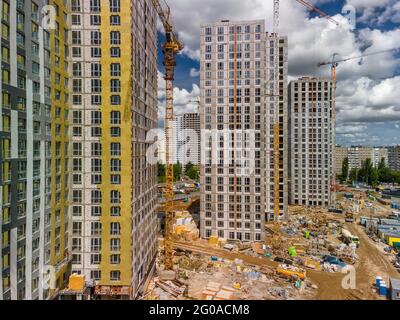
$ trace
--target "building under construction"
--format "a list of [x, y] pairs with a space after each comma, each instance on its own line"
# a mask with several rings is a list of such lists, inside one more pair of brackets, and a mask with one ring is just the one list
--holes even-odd
[[146, 160], [146, 151], [150, 144], [146, 139], [147, 132], [157, 127], [157, 13], [151, 1], [77, 1], [72, 1], [71, 11], [72, 21], [71, 31], [72, 47], [72, 105], [73, 125], [72, 132], [73, 164], [72, 203], [71, 210], [73, 221], [72, 230], [73, 272], [84, 275], [87, 282], [95, 286], [94, 295], [101, 298], [129, 299], [137, 295], [153, 267], [157, 248], [157, 220], [156, 216], [157, 194], [156, 186], [157, 168]]
[[334, 111], [332, 80], [305, 77], [290, 82], [289, 87], [289, 161], [290, 165], [289, 172], [289, 203], [295, 205], [320, 206], [328, 206], [331, 202], [331, 183], [333, 176], [333, 172], [335, 137], [335, 109]]
[[[214, 236], [231, 240], [256, 241], [263, 241], [265, 237], [264, 222], [274, 216], [274, 196], [278, 190], [278, 204], [281, 215], [285, 212], [287, 204], [287, 113], [287, 38], [266, 33], [264, 20], [234, 22], [224, 21], [202, 25], [200, 34], [201, 60], [201, 91], [200, 118], [202, 133], [201, 144], [201, 237], [206, 238]], [[275, 146], [279, 154], [279, 169], [274, 166]], [[276, 119], [279, 119], [279, 133], [275, 133]]]

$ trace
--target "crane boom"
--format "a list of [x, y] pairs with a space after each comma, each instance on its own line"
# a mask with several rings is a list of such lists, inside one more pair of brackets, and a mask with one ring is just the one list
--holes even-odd
[[165, 119], [166, 167], [165, 195], [165, 239], [164, 243], [165, 257], [164, 263], [167, 270], [172, 270], [173, 266], [173, 242], [172, 229], [174, 221], [174, 172], [173, 155], [174, 101], [174, 76], [176, 63], [175, 56], [184, 48], [174, 31], [173, 25], [171, 21], [170, 9], [167, 4], [165, 11], [158, 0], [151, 0], [163, 25], [166, 39], [163, 48], [165, 73], [164, 78], [166, 82], [166, 96]]
[[[344, 62], [355, 59], [359, 59], [364, 57], [376, 55], [389, 52], [394, 51], [400, 50], [400, 48], [393, 48], [391, 49], [378, 51], [361, 55], [357, 56], [350, 57], [337, 60], [333, 59], [332, 61], [327, 62], [323, 62], [319, 63], [319, 66], [330, 65], [333, 63], [337, 63]], [[337, 53], [333, 55], [335, 56], [339, 55]]]
[[309, 3], [303, 0], [295, 0], [299, 3], [305, 6], [311, 11], [313, 12], [313, 11], [320, 15], [320, 16], [325, 18], [329, 20], [331, 22], [338, 26], [339, 26], [339, 23], [337, 21], [330, 17], [330, 16], [320, 9]]

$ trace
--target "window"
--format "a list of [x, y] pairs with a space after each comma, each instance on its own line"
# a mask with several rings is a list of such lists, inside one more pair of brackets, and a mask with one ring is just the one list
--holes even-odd
[[114, 217], [122, 216], [121, 215], [121, 208], [119, 207], [114, 206], [110, 208], [110, 215]]
[[111, 203], [115, 204], [119, 204], [121, 201], [121, 196], [119, 191], [113, 190], [112, 189], [110, 197], [111, 199]]
[[80, 45], [81, 43], [81, 31], [72, 31], [72, 44], [75, 45]]
[[101, 263], [101, 255], [99, 254], [91, 254], [91, 264], [93, 265], [97, 265]]
[[110, 12], [120, 12], [120, 0], [110, 0]]
[[97, 222], [91, 222], [91, 235], [93, 236], [97, 235], [101, 235], [101, 231], [102, 227], [101, 223], [96, 221]]
[[111, 15], [110, 18], [110, 25], [120, 25], [120, 16], [116, 15]]
[[117, 77], [121, 76], [121, 67], [119, 63], [112, 63], [110, 66], [110, 70], [112, 78], [113, 77]]
[[116, 222], [112, 222], [110, 225], [110, 234], [113, 235], [120, 235], [121, 233], [120, 223]]
[[101, 216], [101, 212], [102, 212], [101, 206], [92, 206], [91, 209], [91, 216], [96, 217], [97, 217]]
[[91, 202], [94, 204], [100, 204], [102, 199], [101, 191], [99, 190], [92, 190], [91, 193]]
[[113, 172], [120, 172], [121, 170], [121, 160], [117, 159], [111, 159], [110, 162], [110, 170]]
[[111, 57], [120, 57], [120, 48], [118, 47], [111, 47], [110, 52]]
[[[91, 76], [94, 77], [101, 77], [101, 69], [102, 71], [101, 64], [99, 63], [92, 63], [91, 66]], [[100, 85], [101, 87], [101, 84]]]
[[110, 84], [111, 88], [111, 92], [115, 93], [116, 92], [120, 92], [121, 90], [121, 84], [119, 79], [111, 79]]
[[118, 111], [112, 111], [111, 114], [111, 124], [118, 125], [116, 124], [121, 124], [121, 113]]
[[110, 152], [111, 152], [111, 156], [120, 156], [121, 154], [121, 147], [120, 143], [111, 143]]
[[112, 95], [110, 98], [111, 105], [120, 105], [121, 103], [121, 97], [118, 95]]
[[94, 280], [100, 280], [101, 278], [101, 271], [99, 270], [92, 270], [90, 273], [91, 279]]
[[113, 281], [120, 281], [121, 277], [121, 272], [119, 271], [111, 271], [110, 274], [110, 280]]
[[101, 25], [101, 16], [99, 15], [91, 15], [90, 17], [90, 21], [92, 26], [96, 26]]
[[110, 264], [120, 264], [121, 260], [120, 255], [118, 254], [113, 254], [111, 255], [110, 256]]
[[112, 31], [110, 34], [110, 44], [113, 45], [120, 45], [121, 43], [121, 39], [120, 32], [118, 31]]
[[91, 45], [100, 45], [101, 43], [101, 33], [98, 31], [91, 31]]
[[120, 251], [120, 239], [114, 238], [115, 239], [110, 239], [110, 251]]

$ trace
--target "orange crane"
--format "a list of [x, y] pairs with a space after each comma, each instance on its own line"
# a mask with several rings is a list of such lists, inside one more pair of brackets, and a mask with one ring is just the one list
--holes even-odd
[[172, 24], [170, 10], [169, 6], [165, 3], [165, 8], [161, 5], [159, 0], [151, 0], [163, 25], [166, 39], [163, 45], [163, 49], [165, 72], [164, 78], [166, 82], [166, 96], [165, 119], [166, 161], [165, 206], [165, 244], [164, 242], [165, 258], [164, 262], [166, 270], [172, 270], [173, 266], [173, 240], [172, 229], [174, 221], [174, 174], [173, 151], [174, 103], [174, 84], [173, 86], [176, 62], [175, 56], [183, 50], [183, 44], [180, 42]]
[[295, 0], [299, 3], [307, 7], [311, 12], [315, 12], [321, 16], [327, 19], [331, 22], [338, 26], [339, 26], [339, 23], [327, 14], [320, 9], [309, 3], [303, 0]]

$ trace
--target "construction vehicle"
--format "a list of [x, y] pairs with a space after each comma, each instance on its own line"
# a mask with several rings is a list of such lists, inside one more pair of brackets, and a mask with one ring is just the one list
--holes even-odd
[[174, 78], [176, 62], [175, 56], [183, 50], [183, 45], [179, 40], [173, 26], [171, 19], [170, 8], [165, 4], [166, 8], [164, 9], [159, 0], [151, 0], [163, 25], [165, 33], [165, 42], [163, 45], [163, 51], [165, 71], [164, 79], [166, 83], [165, 129], [166, 161], [165, 202], [165, 242], [164, 246], [165, 250], [164, 262], [166, 270], [172, 270], [173, 266], [173, 238], [174, 210], [174, 185], [173, 140], [174, 106]]
[[342, 239], [344, 243], [348, 244], [353, 243], [357, 245], [357, 247], [359, 246], [360, 242], [359, 238], [356, 236], [351, 234], [351, 232], [346, 229], [342, 228], [341, 232], [342, 234]]

